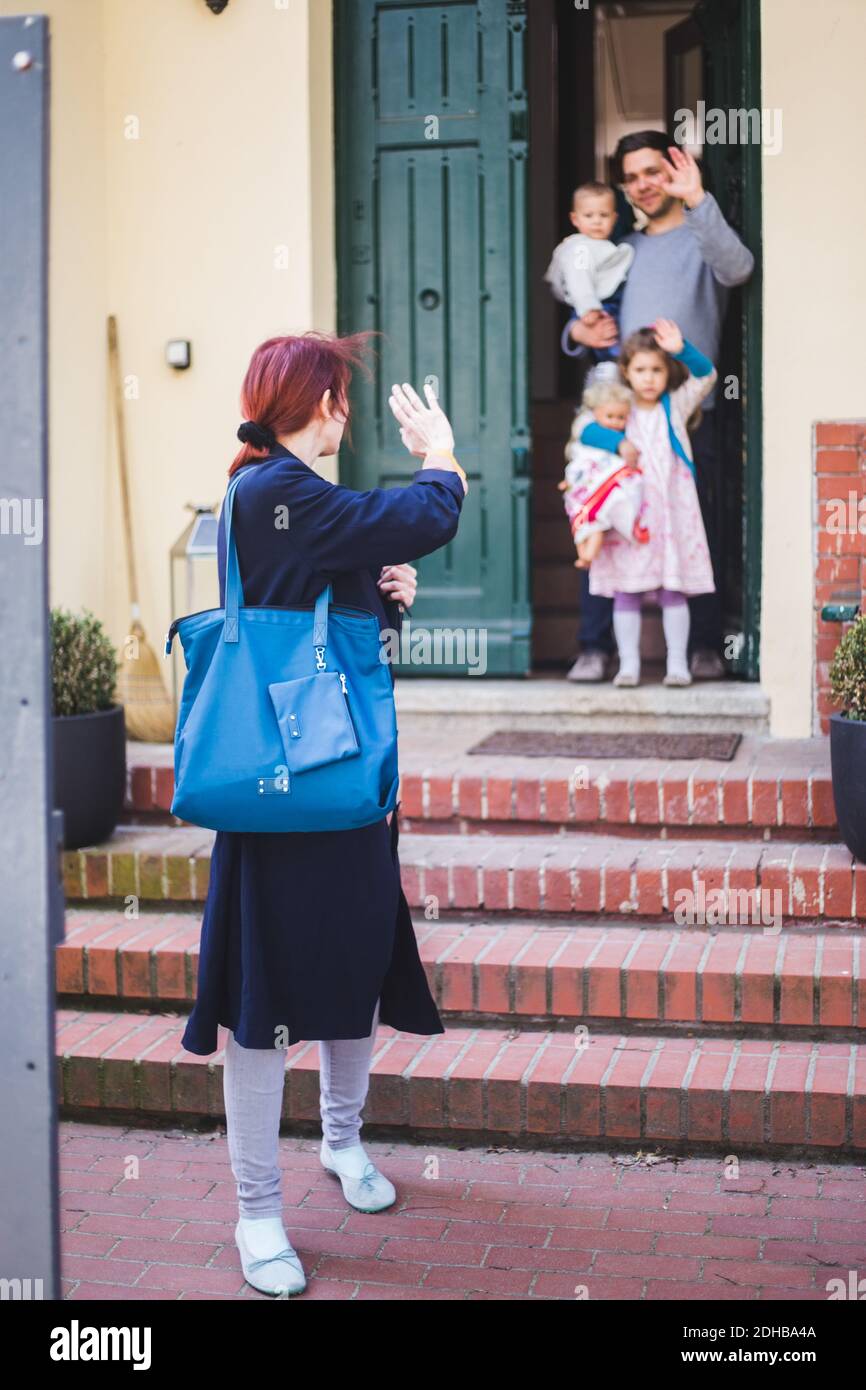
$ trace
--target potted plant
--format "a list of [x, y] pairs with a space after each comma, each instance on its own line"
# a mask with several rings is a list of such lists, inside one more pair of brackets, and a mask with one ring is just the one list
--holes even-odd
[[123, 705], [114, 702], [118, 664], [116, 651], [101, 624], [87, 609], [79, 617], [59, 608], [50, 610], [54, 769], [54, 806], [64, 812], [64, 847], [71, 850], [102, 842], [112, 834], [122, 814], [126, 780], [126, 731]]
[[866, 863], [866, 614], [858, 617], [841, 639], [833, 657], [829, 674], [833, 702], [841, 707], [841, 711], [830, 716], [830, 741], [832, 782], [838, 825], [844, 842], [856, 859]]

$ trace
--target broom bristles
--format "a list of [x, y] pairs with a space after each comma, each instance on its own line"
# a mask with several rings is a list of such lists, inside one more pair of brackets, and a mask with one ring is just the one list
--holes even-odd
[[173, 702], [166, 693], [157, 657], [143, 635], [136, 634], [137, 653], [133, 654], [125, 649], [118, 673], [115, 699], [124, 706], [127, 737], [133, 740], [158, 743], [173, 742], [176, 723]]

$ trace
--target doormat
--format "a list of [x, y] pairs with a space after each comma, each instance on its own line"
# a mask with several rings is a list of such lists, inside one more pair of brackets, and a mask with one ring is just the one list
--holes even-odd
[[526, 757], [563, 757], [573, 759], [605, 759], [708, 760], [729, 761], [733, 759], [742, 738], [740, 733], [695, 733], [673, 734], [648, 732], [642, 733], [575, 733], [538, 730], [502, 730], [491, 734], [468, 750], [469, 754], [503, 754]]

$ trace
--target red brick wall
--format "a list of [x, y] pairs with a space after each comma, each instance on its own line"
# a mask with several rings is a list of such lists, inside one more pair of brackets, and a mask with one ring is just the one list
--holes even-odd
[[[816, 493], [814, 610], [816, 654], [815, 667], [815, 732], [827, 733], [829, 714], [836, 711], [829, 694], [829, 664], [846, 625], [822, 621], [822, 606], [842, 594], [855, 594], [862, 611], [866, 611], [866, 501], [858, 512], [859, 503], [866, 495], [866, 421], [817, 423], [813, 439], [813, 466]], [[848, 524], [840, 530], [838, 508], [840, 501], [848, 510]]]

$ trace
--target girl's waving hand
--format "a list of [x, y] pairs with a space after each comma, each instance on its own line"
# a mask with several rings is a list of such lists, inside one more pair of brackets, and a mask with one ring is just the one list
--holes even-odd
[[684, 340], [680, 328], [674, 321], [662, 318], [658, 318], [653, 325], [653, 332], [657, 342], [662, 349], [672, 355], [681, 353], [684, 346]]

